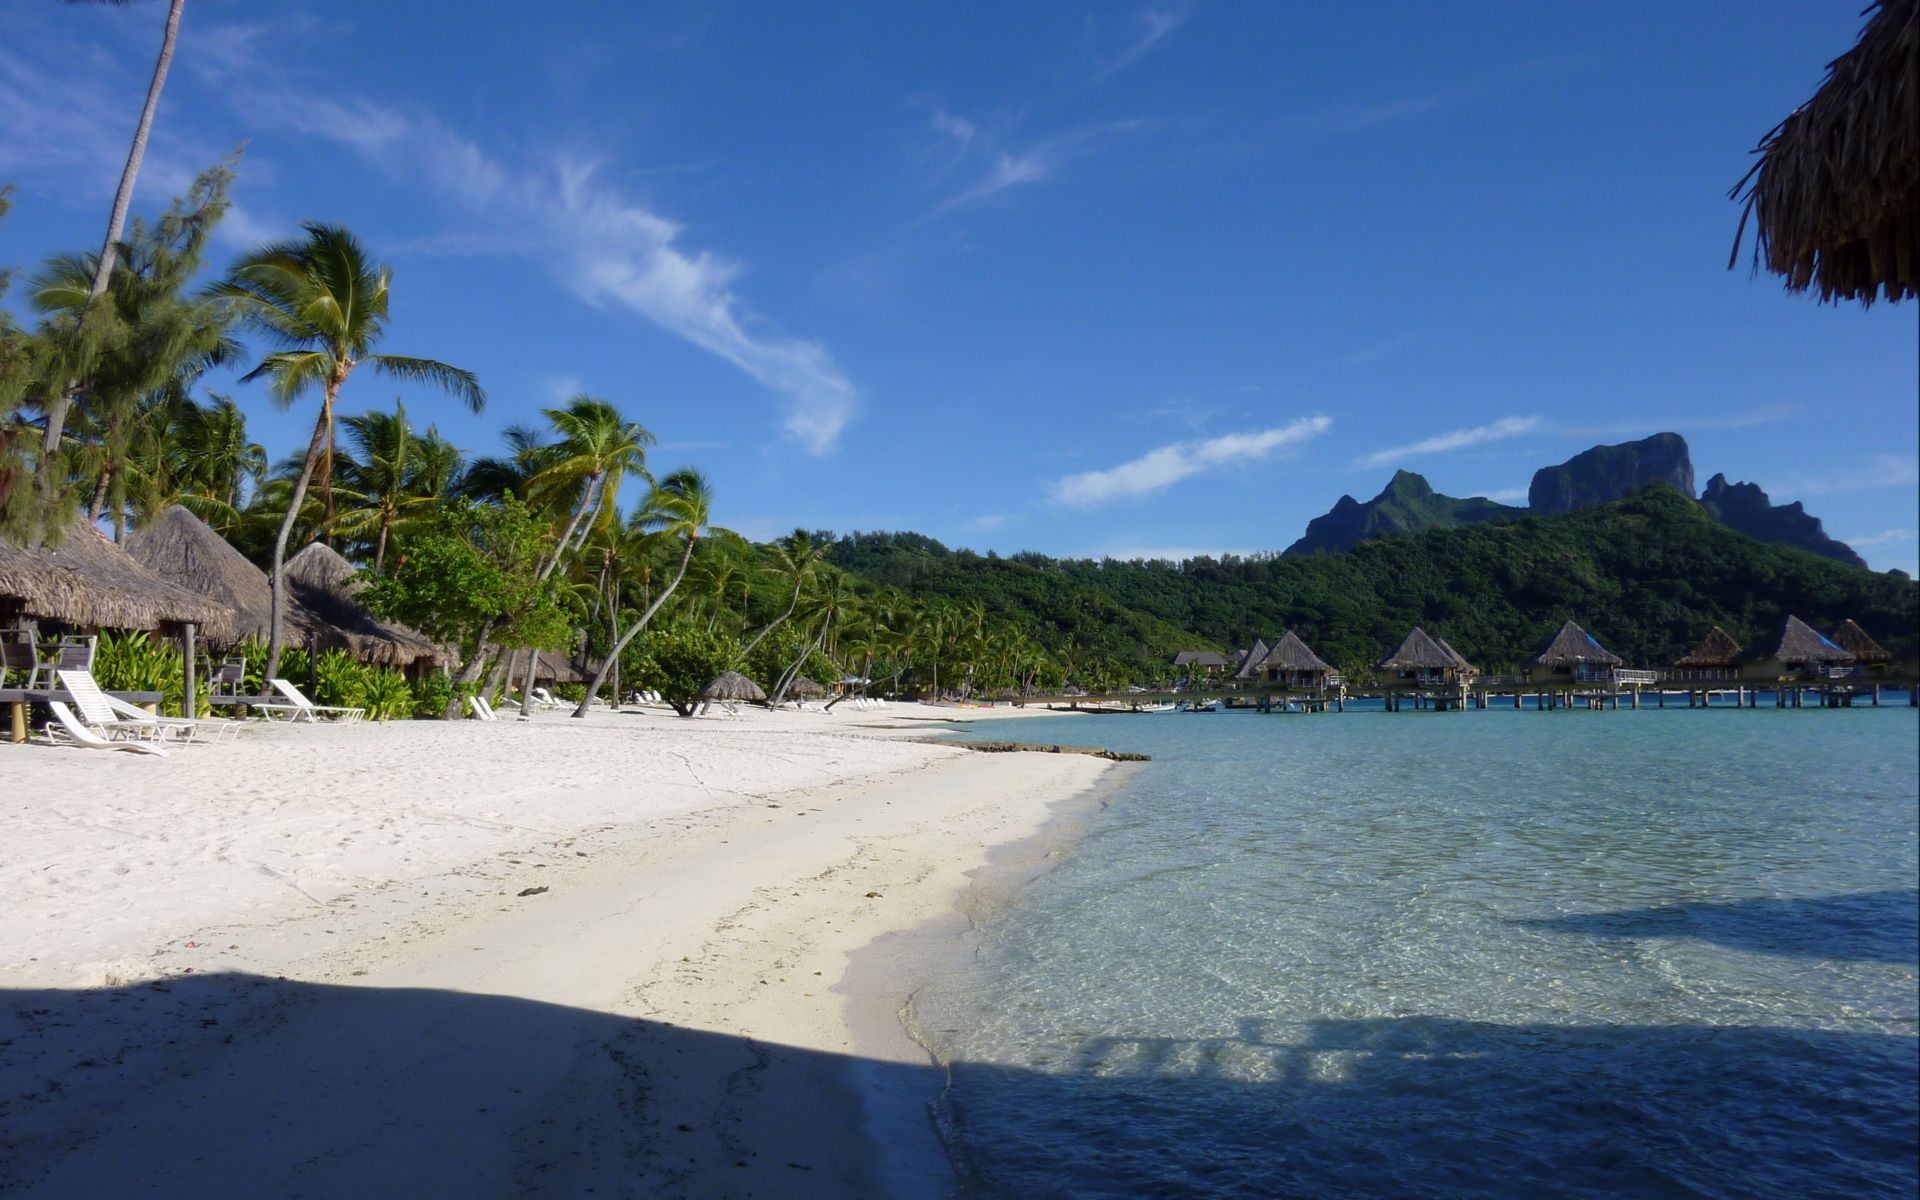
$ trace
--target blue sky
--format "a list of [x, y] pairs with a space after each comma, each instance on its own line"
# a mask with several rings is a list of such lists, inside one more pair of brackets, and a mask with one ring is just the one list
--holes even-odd
[[[151, 212], [225, 151], [247, 147], [219, 258], [315, 219], [348, 224], [395, 270], [390, 350], [442, 358], [480, 373], [491, 401], [478, 419], [431, 394], [406, 394], [409, 410], [476, 452], [495, 450], [499, 430], [578, 390], [612, 399], [657, 433], [656, 470], [693, 462], [714, 478], [721, 522], [760, 538], [794, 527], [910, 529], [973, 548], [1119, 556], [1280, 549], [1344, 492], [1368, 498], [1402, 465], [1451, 494], [1522, 497], [1532, 470], [1594, 444], [1675, 428], [1691, 442], [1700, 483], [1719, 470], [1806, 505], [1878, 567], [1916, 568], [1917, 330], [1912, 306], [1822, 307], [1726, 264], [1738, 210], [1726, 197], [1755, 141], [1805, 97], [1857, 33], [1859, 2], [1284, 5], [1162, 0], [1105, 3], [477, 5], [453, 2], [276, 4], [191, 0], [136, 204]], [[0, 229], [0, 261], [26, 265], [97, 240], [165, 17], [161, 0], [119, 9], [0, 0], [0, 180], [18, 184], [15, 212]], [[276, 457], [302, 441], [312, 413], [278, 414], [251, 384], [233, 388]], [[395, 385], [369, 376], [348, 383], [344, 411], [392, 405]]]

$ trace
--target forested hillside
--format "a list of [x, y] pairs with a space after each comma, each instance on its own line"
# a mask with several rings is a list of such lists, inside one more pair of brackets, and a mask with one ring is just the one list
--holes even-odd
[[1351, 670], [1372, 662], [1414, 623], [1440, 634], [1484, 669], [1518, 666], [1568, 617], [1578, 621], [1633, 665], [1667, 665], [1716, 623], [1745, 639], [1792, 612], [1826, 631], [1851, 616], [1897, 655], [1910, 653], [1920, 639], [1920, 583], [1839, 563], [1798, 549], [1766, 544], [1730, 530], [1673, 489], [1657, 485], [1635, 498], [1567, 514], [1368, 541], [1344, 553], [1154, 562], [1055, 560], [1038, 555], [980, 556], [910, 534], [857, 534], [836, 541], [830, 559], [848, 572], [921, 595], [980, 601], [1026, 626], [1050, 649], [1072, 636], [1081, 650], [1154, 669], [1182, 645], [1230, 647], [1293, 628], [1330, 661]]

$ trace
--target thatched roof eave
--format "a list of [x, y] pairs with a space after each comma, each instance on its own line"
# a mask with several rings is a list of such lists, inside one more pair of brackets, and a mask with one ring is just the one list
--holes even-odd
[[234, 616], [230, 608], [174, 584], [141, 564], [82, 517], [76, 517], [57, 546], [30, 546], [0, 540], [0, 608], [17, 608], [23, 616], [93, 629], [153, 630], [192, 622], [216, 641], [231, 634]]

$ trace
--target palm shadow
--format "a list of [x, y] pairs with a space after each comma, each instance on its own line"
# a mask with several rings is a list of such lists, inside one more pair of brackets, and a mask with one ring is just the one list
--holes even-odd
[[[836, 1104], [782, 1085], [770, 1057], [899, 1095], [947, 1098], [928, 1119], [957, 1132], [969, 1197], [1682, 1196], [1912, 1196], [1916, 1185], [1916, 1039], [1882, 1034], [1749, 1027], [1506, 1025], [1424, 1017], [1287, 1024], [1251, 1017], [1220, 1039], [1098, 1039], [1056, 1070], [958, 1062], [945, 1077], [933, 1067], [765, 1045], [735, 1036], [517, 998], [422, 989], [338, 987], [243, 975], [206, 975], [111, 989], [0, 991], [0, 1194], [83, 1200], [93, 1197], [747, 1196], [852, 1200], [884, 1192], [861, 1161], [838, 1161], [828, 1147], [862, 1116], [855, 1088]], [[728, 1103], [688, 1112], [676, 1079], [717, 1079]]]
[[1878, 891], [1809, 897], [1757, 898], [1725, 902], [1673, 904], [1634, 910], [1574, 914], [1553, 918], [1518, 920], [1513, 924], [1592, 937], [1699, 938], [1755, 954], [1909, 965], [1920, 963], [1920, 889], [1890, 889]]

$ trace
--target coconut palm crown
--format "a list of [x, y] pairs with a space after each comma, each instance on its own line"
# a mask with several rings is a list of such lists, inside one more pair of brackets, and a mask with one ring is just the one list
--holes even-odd
[[363, 365], [390, 377], [440, 388], [479, 412], [486, 396], [474, 373], [434, 360], [373, 352], [385, 331], [389, 313], [390, 269], [374, 262], [350, 232], [339, 226], [308, 222], [304, 238], [275, 243], [253, 251], [237, 263], [226, 280], [213, 286], [212, 294], [233, 304], [242, 322], [282, 347], [268, 354], [242, 380], [268, 379], [270, 397], [284, 409], [315, 390], [321, 394], [321, 409], [272, 552], [273, 599], [268, 658], [268, 673], [278, 670], [284, 604], [286, 543], [317, 469], [323, 493], [327, 492], [333, 435], [334, 408], [340, 389], [354, 369]]

